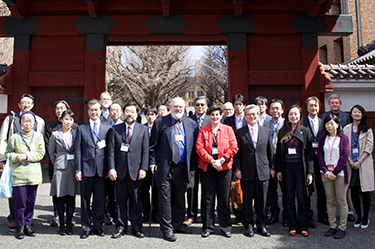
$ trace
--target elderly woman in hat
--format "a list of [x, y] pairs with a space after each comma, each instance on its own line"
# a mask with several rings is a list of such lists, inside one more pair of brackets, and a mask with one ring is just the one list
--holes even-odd
[[42, 183], [42, 174], [40, 162], [44, 156], [45, 152], [45, 147], [44, 138], [41, 133], [34, 131], [35, 115], [31, 111], [26, 111], [21, 114], [20, 120], [22, 131], [11, 136], [8, 143], [5, 153], [12, 164], [12, 169], [13, 200], [17, 229], [16, 238], [21, 239], [25, 236], [36, 236], [35, 232], [31, 229], [31, 225], [34, 211], [34, 208], [38, 185]]

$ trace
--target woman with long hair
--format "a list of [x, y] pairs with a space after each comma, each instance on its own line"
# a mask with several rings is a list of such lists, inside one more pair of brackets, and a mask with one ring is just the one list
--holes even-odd
[[[350, 120], [351, 124], [347, 125], [344, 129], [344, 134], [348, 135], [350, 147], [350, 152], [348, 164], [351, 175], [349, 186], [351, 190], [351, 194], [353, 205], [357, 215], [357, 219], [353, 226], [356, 228], [360, 227], [365, 230], [369, 225], [369, 220], [368, 215], [370, 208], [371, 201], [370, 192], [375, 191], [374, 182], [374, 175], [372, 151], [373, 151], [373, 132], [367, 120], [367, 115], [365, 109], [359, 105], [354, 105], [350, 112]], [[360, 199], [360, 193], [362, 194], [363, 210], [363, 216], [362, 213]]]
[[[292, 105], [287, 108], [284, 124], [279, 133], [279, 137], [277, 147], [275, 164], [278, 180], [283, 181], [285, 193], [287, 201], [287, 209], [289, 216], [289, 235], [294, 237], [298, 233], [307, 238], [308, 234], [308, 219], [306, 205], [306, 198], [308, 198], [308, 190], [307, 186], [313, 182], [314, 162], [314, 153], [311, 142], [312, 140], [312, 135], [309, 129], [302, 125], [302, 109], [297, 105]], [[297, 197], [298, 207], [298, 218], [297, 215], [295, 201], [295, 197]]]

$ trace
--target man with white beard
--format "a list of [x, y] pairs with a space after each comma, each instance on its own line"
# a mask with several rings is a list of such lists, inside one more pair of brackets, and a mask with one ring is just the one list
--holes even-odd
[[185, 212], [185, 194], [187, 183], [195, 172], [197, 168], [197, 156], [195, 147], [196, 139], [199, 130], [197, 124], [194, 120], [188, 118], [184, 118], [185, 102], [181, 97], [175, 97], [170, 103], [170, 110], [171, 114], [156, 119], [152, 128], [150, 140], [150, 168], [152, 173], [155, 174], [155, 182], [157, 186], [158, 194], [158, 207], [160, 226], [164, 239], [170, 241], [175, 241], [176, 237], [174, 233], [192, 233], [192, 230], [186, 228], [183, 224]]
[[100, 116], [100, 120], [101, 122], [105, 122], [106, 124], [111, 125], [111, 120], [112, 120], [110, 115], [109, 108], [110, 107], [112, 103], [112, 99], [110, 94], [108, 93], [110, 92], [104, 91], [106, 92], [102, 92], [100, 96], [100, 102], [102, 106], [102, 111]]

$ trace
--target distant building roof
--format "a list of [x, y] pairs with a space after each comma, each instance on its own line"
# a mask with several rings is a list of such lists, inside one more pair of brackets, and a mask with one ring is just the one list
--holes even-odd
[[366, 64], [364, 65], [359, 65], [355, 64], [349, 65], [343, 65], [339, 64], [337, 65], [331, 64], [329, 65], [323, 65], [324, 71], [333, 79], [349, 79], [347, 80], [354, 79], [375, 79], [375, 66]]
[[359, 64], [375, 64], [375, 41], [373, 41], [365, 46], [361, 46], [358, 50], [358, 53], [359, 57], [347, 63], [348, 65]]

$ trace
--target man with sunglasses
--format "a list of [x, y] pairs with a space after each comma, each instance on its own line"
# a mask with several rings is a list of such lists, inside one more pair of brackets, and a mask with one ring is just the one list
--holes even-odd
[[[193, 189], [189, 188], [187, 191], [187, 198], [188, 202], [187, 215], [188, 219], [183, 224], [188, 226], [195, 222], [196, 222], [198, 209], [198, 192], [200, 175], [198, 170], [195, 175], [195, 183]], [[210, 125], [210, 119], [206, 114], [207, 108], [208, 110], [207, 100], [205, 96], [198, 96], [194, 101], [195, 115], [189, 117], [194, 120], [197, 124], [199, 128], [199, 130], [203, 127]]]

